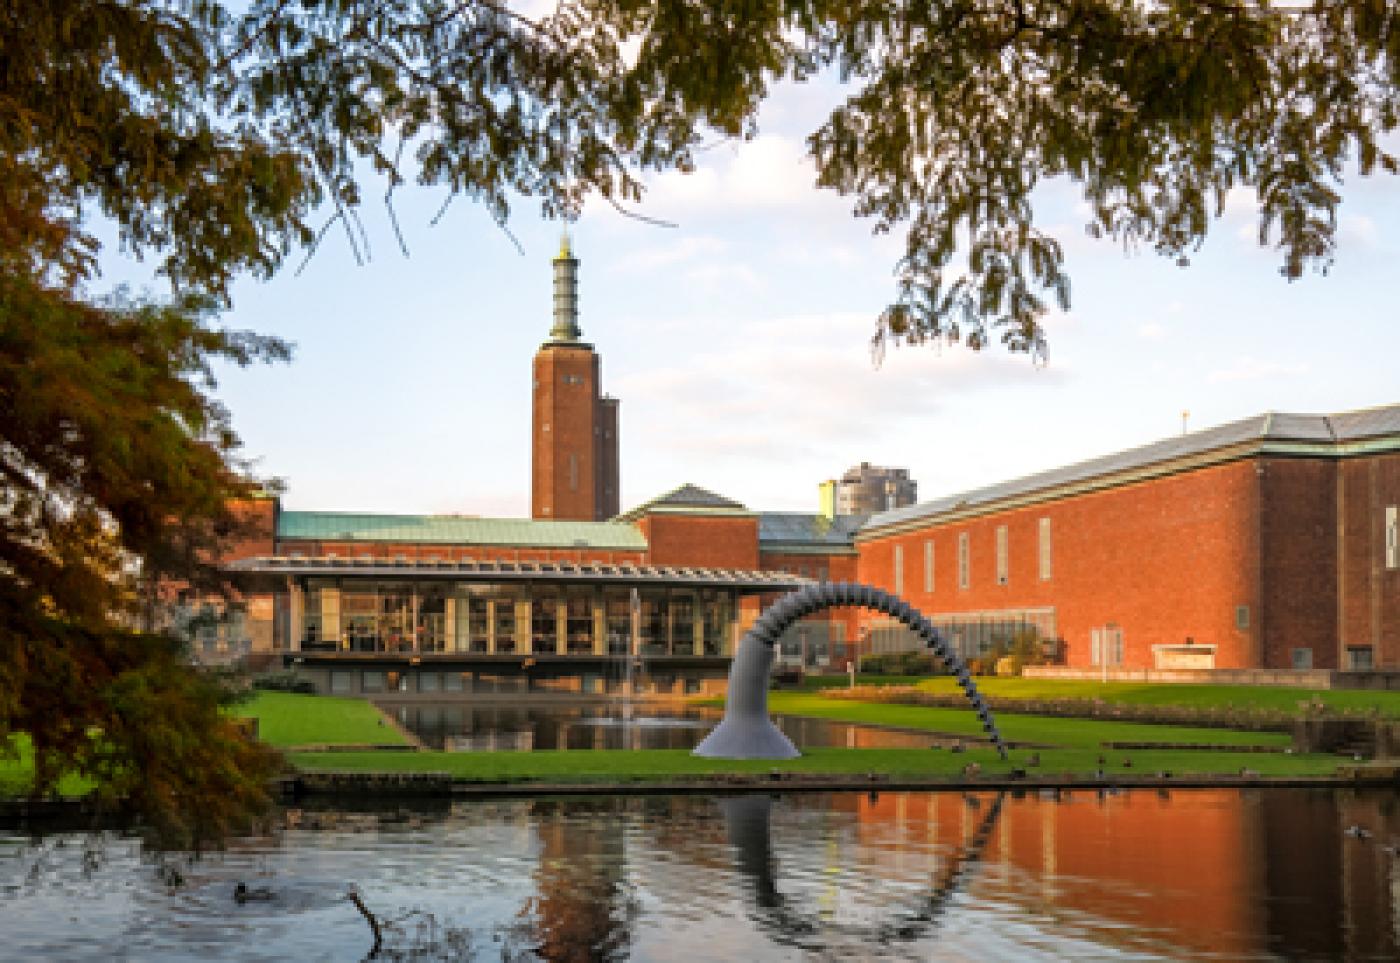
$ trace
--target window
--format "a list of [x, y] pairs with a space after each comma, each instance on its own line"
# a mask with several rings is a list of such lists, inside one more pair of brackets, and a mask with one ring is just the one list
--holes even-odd
[[903, 570], [904, 566], [903, 545], [895, 545], [893, 551], [894, 585], [894, 595], [903, 596]]
[[349, 694], [352, 690], [352, 672], [341, 670], [332, 670], [330, 674], [330, 690], [332, 694]]
[[1389, 570], [1400, 569], [1400, 506], [1390, 505], [1385, 508], [1385, 567]]
[[968, 532], [959, 533], [958, 542], [958, 576], [959, 588], [965, 590], [970, 587], [970, 537]]
[[1250, 607], [1246, 605], [1240, 605], [1235, 607], [1235, 623], [1238, 630], [1247, 630], [1250, 625]]
[[1052, 579], [1051, 518], [1044, 517], [1039, 520], [1039, 577], [1043, 582]]
[[1312, 668], [1312, 660], [1313, 653], [1311, 648], [1294, 648], [1291, 653], [1292, 661], [1292, 668], [1296, 670], [1308, 670]]
[[538, 653], [555, 653], [557, 649], [559, 626], [559, 602], [556, 598], [546, 597], [533, 600], [531, 604], [531, 635], [532, 651]]
[[1373, 667], [1373, 649], [1369, 647], [1352, 647], [1347, 649], [1348, 661], [1348, 669], [1352, 671], [1370, 671]]
[[996, 576], [998, 584], [1005, 585], [1009, 579], [1009, 540], [1008, 529], [1006, 525], [999, 525], [996, 530], [995, 536], [996, 540]]
[[385, 689], [386, 680], [384, 671], [366, 670], [362, 672], [361, 687], [363, 692], [383, 692]]
[[441, 688], [441, 674], [433, 672], [420, 672], [417, 677], [418, 679], [418, 691], [424, 693], [438, 692]]
[[924, 593], [932, 593], [934, 590], [934, 544], [932, 540], [926, 540], [924, 543]]

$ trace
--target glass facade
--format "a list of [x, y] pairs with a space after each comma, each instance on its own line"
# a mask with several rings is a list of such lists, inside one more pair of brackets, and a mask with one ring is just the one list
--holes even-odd
[[[361, 578], [308, 578], [292, 594], [290, 647], [309, 652], [400, 654], [521, 654], [622, 656], [635, 649], [641, 657], [692, 656], [730, 656], [738, 634], [736, 593], [730, 590], [649, 586], [583, 585], [462, 583]], [[639, 600], [634, 636], [633, 591]]]

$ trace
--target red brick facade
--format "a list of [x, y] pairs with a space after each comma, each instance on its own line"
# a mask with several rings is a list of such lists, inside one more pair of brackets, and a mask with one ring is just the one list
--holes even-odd
[[[1018, 509], [932, 525], [908, 533], [860, 541], [860, 580], [897, 591], [926, 613], [988, 612], [1036, 607], [1054, 607], [1058, 634], [1066, 641], [1065, 658], [1070, 666], [1090, 665], [1090, 630], [1113, 623], [1124, 630], [1124, 666], [1143, 669], [1153, 666], [1153, 644], [1215, 644], [1217, 667], [1256, 665], [1258, 647], [1252, 614], [1258, 609], [1258, 483], [1253, 462], [1246, 461], [1198, 470]], [[1049, 579], [1040, 577], [1040, 534], [1042, 518], [1050, 519]], [[997, 529], [1005, 526], [1007, 543], [1005, 581], [997, 576]], [[933, 592], [924, 591], [925, 542], [933, 542]], [[966, 587], [960, 584], [959, 545], [966, 534], [969, 554]], [[904, 575], [897, 580], [893, 567], [896, 546], [903, 546]], [[1249, 607], [1251, 628], [1237, 628], [1237, 607]]]
[[597, 449], [599, 393], [599, 358], [589, 346], [578, 344], [544, 344], [534, 358], [532, 453], [532, 518], [568, 520], [597, 520], [598, 499], [595, 489], [598, 480]]
[[751, 515], [658, 513], [643, 515], [636, 523], [648, 542], [648, 562], [653, 565], [754, 570], [759, 568], [758, 533], [758, 518]]

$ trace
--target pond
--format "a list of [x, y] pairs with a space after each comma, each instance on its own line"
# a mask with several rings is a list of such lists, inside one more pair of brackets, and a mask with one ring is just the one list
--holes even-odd
[[[631, 749], [693, 749], [721, 719], [722, 709], [711, 707], [640, 704], [629, 710], [616, 703], [577, 705], [514, 703], [453, 703], [425, 704], [420, 702], [409, 705], [381, 704], [381, 708], [431, 748], [464, 751]], [[775, 717], [775, 721], [799, 748], [833, 747], [886, 748], [927, 747], [939, 741], [937, 735], [807, 718]]]
[[[1392, 959], [1396, 956], [1400, 882], [1393, 847], [1400, 834], [1400, 803], [1394, 793], [1307, 790], [991, 794], [933, 793], [613, 797], [444, 803], [430, 808], [287, 810], [275, 835], [233, 841], [227, 851], [197, 859], [152, 856], [131, 838], [91, 832], [30, 837], [0, 833], [0, 956], [9, 959], [362, 959], [372, 947], [368, 925], [344, 895], [352, 885], [388, 927], [382, 959], [637, 959], [642, 960], [825, 959], [1308, 958]], [[232, 892], [239, 881], [268, 898], [237, 903]]]

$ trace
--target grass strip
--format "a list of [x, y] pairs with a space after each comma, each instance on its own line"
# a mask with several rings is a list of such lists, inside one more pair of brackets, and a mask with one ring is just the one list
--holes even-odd
[[[1097, 748], [1102, 742], [1154, 742], [1283, 746], [1291, 743], [1291, 737], [1284, 733], [1260, 732], [1041, 716], [1002, 714], [995, 719], [1006, 740], [1071, 748]], [[772, 713], [969, 736], [975, 738], [982, 737], [981, 725], [971, 710], [830, 699], [818, 694], [779, 691], [770, 693], [769, 703]]]
[[[1009, 762], [1002, 762], [993, 751], [979, 748], [956, 754], [947, 750], [813, 748], [794, 760], [724, 760], [697, 758], [687, 750], [591, 750], [470, 753], [431, 751], [412, 753], [377, 752], [293, 753], [288, 757], [297, 768], [309, 772], [440, 772], [467, 782], [636, 782], [663, 781], [687, 776], [761, 775], [775, 772], [838, 775], [878, 774], [889, 777], [960, 777], [969, 763], [976, 763], [984, 775], [1007, 774], [1015, 766], [1025, 766], [1032, 752], [1017, 749]], [[1212, 753], [1193, 751], [1148, 751], [1110, 754], [1102, 768], [1107, 775], [1152, 775], [1164, 770], [1178, 776], [1220, 773], [1238, 774], [1243, 767], [1264, 776], [1332, 775], [1340, 764], [1335, 756], [1319, 755]], [[1029, 776], [1071, 775], [1092, 777], [1099, 768], [1097, 751], [1081, 749], [1039, 750], [1039, 765], [1026, 768]]]
[[319, 695], [266, 691], [258, 691], [250, 700], [234, 707], [234, 715], [257, 718], [259, 739], [278, 748], [313, 745], [406, 745], [408, 741], [397, 727], [388, 722], [377, 707], [367, 700]]
[[[1311, 706], [1320, 705], [1335, 712], [1379, 715], [1400, 719], [1400, 691], [1350, 690], [1322, 690], [1288, 687], [1170, 683], [1099, 682], [1078, 680], [979, 677], [975, 680], [979, 689], [988, 696], [1001, 699], [1050, 700], [1096, 700], [1121, 705], [1164, 706], [1217, 710], [1265, 711], [1301, 717], [1313, 713]], [[936, 694], [956, 694], [959, 690], [953, 677], [925, 677], [915, 683], [919, 689]]]

